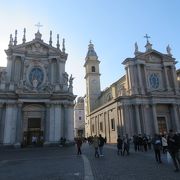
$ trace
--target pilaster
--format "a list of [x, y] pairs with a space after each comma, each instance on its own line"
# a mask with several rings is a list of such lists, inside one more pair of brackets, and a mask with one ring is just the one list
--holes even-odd
[[0, 103], [0, 144], [3, 143], [3, 138], [4, 126], [4, 122], [2, 121], [4, 121], [2, 117], [3, 109], [3, 105], [4, 104]]
[[74, 140], [74, 105], [72, 104], [65, 104], [64, 108], [65, 107], [64, 111], [65, 109], [64, 123], [65, 123], [64, 127], [66, 128], [64, 128], [65, 132], [64, 130], [65, 137], [67, 140], [72, 141]]
[[180, 131], [180, 120], [178, 118], [177, 109], [177, 105], [176, 104], [172, 104], [173, 111], [175, 126], [177, 126], [173, 128], [176, 129], [177, 133], [178, 132]]
[[157, 119], [156, 106], [156, 104], [152, 104], [152, 111], [153, 115], [154, 129], [154, 133], [157, 133], [158, 135], [159, 132]]
[[168, 77], [167, 72], [166, 66], [164, 66], [164, 72], [165, 78], [166, 88], [169, 92], [170, 89]]
[[176, 70], [174, 66], [171, 66], [171, 71], [172, 75], [173, 79], [172, 77], [173, 80], [174, 90], [177, 95], [178, 91], [178, 87], [177, 78]]
[[3, 143], [6, 145], [11, 145], [15, 143], [16, 133], [16, 122], [17, 116], [16, 112], [17, 110], [14, 103], [12, 101], [10, 104], [10, 102], [6, 104], [5, 121], [4, 132], [4, 136]]
[[23, 134], [22, 125], [22, 103], [18, 103], [17, 105], [18, 107], [17, 112], [16, 127], [16, 139], [15, 140], [16, 144], [14, 145], [19, 146], [20, 146], [22, 142], [22, 132]]
[[141, 134], [141, 127], [140, 120], [139, 109], [139, 105], [135, 105], [136, 121], [137, 133], [140, 134]]
[[144, 91], [142, 79], [141, 75], [142, 77], [140, 64], [137, 64], [138, 77], [139, 81], [139, 90], [140, 88], [139, 93], [144, 94]]
[[49, 131], [50, 125], [50, 107], [51, 105], [50, 104], [46, 104], [46, 108], [45, 123], [45, 127], [44, 125], [45, 129], [44, 139], [45, 143], [44, 141], [45, 144], [49, 142], [50, 139], [49, 134], [50, 129]]

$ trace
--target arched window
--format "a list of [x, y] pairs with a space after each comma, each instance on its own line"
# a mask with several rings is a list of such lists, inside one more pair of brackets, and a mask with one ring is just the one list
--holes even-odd
[[92, 72], [95, 72], [95, 66], [90, 67], [92, 68]]

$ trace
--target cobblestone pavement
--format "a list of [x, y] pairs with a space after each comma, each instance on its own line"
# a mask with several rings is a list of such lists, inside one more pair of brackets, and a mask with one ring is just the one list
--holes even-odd
[[158, 165], [155, 161], [153, 151], [146, 152], [139, 152], [135, 153], [132, 149], [129, 156], [122, 157], [117, 155], [116, 146], [112, 145], [105, 145], [104, 150], [104, 157], [98, 158], [94, 158], [94, 151], [93, 147], [87, 144], [83, 144], [82, 151], [84, 155], [76, 155], [76, 150], [74, 146], [70, 147], [66, 147], [60, 148], [61, 147], [42, 148], [12, 149], [4, 150], [0, 149], [0, 180], [102, 180], [157, 180], [180, 180], [180, 172], [178, 173], [173, 172], [173, 164], [167, 164], [165, 155], [162, 157], [163, 163]]
[[72, 180], [84, 180], [84, 166], [83, 161], [81, 157], [76, 155], [74, 147], [54, 148], [34, 148], [28, 149], [10, 150], [6, 150], [0, 151], [0, 180]]
[[110, 145], [112, 146], [106, 145], [105, 144], [104, 153], [104, 157], [99, 158], [95, 158], [93, 148], [89, 148], [86, 152], [88, 158], [91, 163], [91, 165], [95, 180], [180, 180], [180, 172], [176, 173], [173, 170], [173, 165], [167, 163], [166, 156], [162, 154], [162, 159], [163, 163], [161, 164], [157, 164], [154, 157], [153, 151], [145, 152], [139, 152], [135, 153], [132, 149], [129, 156], [119, 156], [117, 155], [116, 146]]

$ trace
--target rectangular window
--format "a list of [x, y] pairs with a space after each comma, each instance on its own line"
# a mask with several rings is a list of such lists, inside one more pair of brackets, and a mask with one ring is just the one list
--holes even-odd
[[111, 119], [111, 128], [114, 132], [115, 128], [115, 120], [113, 119]]
[[103, 122], [100, 122], [100, 131], [103, 132]]
[[82, 120], [81, 116], [79, 116], [79, 120]]

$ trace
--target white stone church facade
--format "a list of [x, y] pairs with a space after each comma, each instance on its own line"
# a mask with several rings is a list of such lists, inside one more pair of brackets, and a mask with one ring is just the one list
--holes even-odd
[[7, 67], [0, 67], [0, 145], [4, 146], [7, 145], [14, 145], [19, 146], [22, 144], [28, 145], [32, 143], [32, 137], [35, 136], [38, 142], [42, 140], [44, 145], [58, 143], [61, 137], [65, 137], [69, 141], [74, 141], [74, 127], [73, 116], [75, 95], [73, 93], [73, 77], [68, 75], [68, 74], [65, 70], [65, 66], [68, 55], [65, 51], [65, 42], [63, 38], [62, 48], [60, 50], [59, 35], [57, 35], [57, 47], [52, 47], [52, 32], [50, 32], [50, 37], [48, 45], [41, 38], [42, 34], [38, 31], [35, 35], [35, 37], [31, 42], [26, 42], [26, 31], [24, 28], [24, 34], [22, 44], [17, 44], [17, 32], [16, 30], [14, 39], [10, 35], [9, 47], [5, 51], [7, 55]]
[[[85, 67], [86, 91], [85, 103], [86, 111], [86, 136], [102, 134], [102, 136], [106, 137], [108, 142], [115, 143], [118, 134], [132, 136], [135, 134], [141, 134], [154, 135], [154, 133], [166, 133], [171, 129], [180, 132], [180, 72], [176, 70], [175, 64], [178, 62], [172, 57], [171, 50], [169, 46], [166, 47], [167, 52], [166, 54], [158, 52], [152, 48], [152, 44], [147, 40], [146, 48], [145, 52], [139, 52], [137, 42], [135, 46], [134, 58], [127, 58], [121, 63], [125, 66], [126, 74], [103, 91], [100, 88], [100, 73], [99, 66], [100, 62], [94, 49], [94, 45], [90, 43], [84, 66]], [[114, 69], [109, 69], [109, 76], [113, 70]]]

